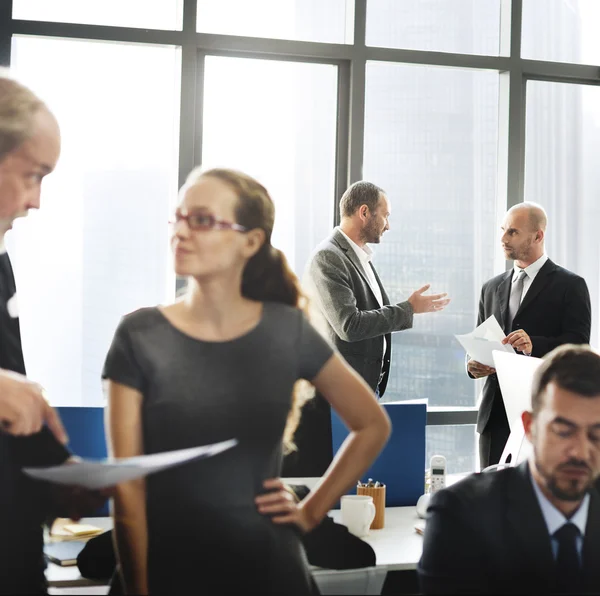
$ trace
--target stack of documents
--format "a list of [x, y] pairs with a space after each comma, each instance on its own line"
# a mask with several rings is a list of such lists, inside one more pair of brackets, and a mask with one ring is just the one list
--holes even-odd
[[61, 541], [86, 540], [104, 532], [102, 528], [88, 524], [77, 523], [70, 519], [66, 518], [57, 518], [52, 525], [49, 536], [50, 542]]
[[468, 334], [455, 336], [470, 357], [475, 361], [490, 367], [494, 367], [493, 351], [498, 351], [515, 354], [515, 351], [510, 344], [502, 344], [502, 340], [506, 337], [496, 318], [493, 314], [473, 331]]

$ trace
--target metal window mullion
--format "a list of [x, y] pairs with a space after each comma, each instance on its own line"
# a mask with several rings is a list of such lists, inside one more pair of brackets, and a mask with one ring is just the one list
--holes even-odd
[[363, 169], [365, 110], [366, 80], [366, 34], [367, 0], [355, 0], [354, 50], [350, 66], [350, 108], [349, 131], [348, 160], [348, 184], [362, 179]]
[[180, 109], [179, 148], [179, 173], [178, 182], [180, 186], [184, 183], [185, 179], [195, 164], [197, 157], [195, 150], [196, 96], [197, 53], [195, 36], [197, 0], [184, 0], [183, 9], [183, 27], [181, 41], [181, 86]]
[[345, 61], [338, 66], [338, 78], [336, 137], [335, 174], [335, 179], [333, 205], [334, 225], [338, 225], [340, 221], [339, 204], [339, 200], [348, 185], [349, 175], [350, 120], [351, 88], [351, 65], [349, 61]]
[[0, 3], [0, 66], [9, 66], [11, 58], [12, 19], [12, 0], [5, 0]]

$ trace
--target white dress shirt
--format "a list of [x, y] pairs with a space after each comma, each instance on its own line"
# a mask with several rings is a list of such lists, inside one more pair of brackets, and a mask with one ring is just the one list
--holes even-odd
[[585, 495], [578, 509], [570, 518], [566, 518], [545, 496], [530, 472], [530, 478], [542, 512], [549, 533], [554, 559], [556, 559], [558, 552], [558, 540], [552, 536], [556, 531], [566, 523], [571, 522], [579, 529], [580, 535], [576, 540], [576, 546], [581, 561], [583, 542], [586, 529], [590, 497], [589, 493]]
[[[341, 228], [338, 228], [339, 230], [346, 239], [356, 254], [361, 264], [363, 271], [374, 294], [380, 306], [383, 307], [383, 299], [381, 290], [370, 263], [375, 252], [368, 246], [361, 247], [354, 242], [349, 236], [345, 234]], [[387, 346], [386, 341], [383, 335], [383, 352], [385, 356]]]
[[521, 296], [521, 304], [528, 290], [536, 276], [548, 259], [548, 255], [544, 254], [537, 260], [522, 270], [515, 263], [514, 268], [514, 272], [512, 278], [512, 283], [515, 283], [518, 275], [521, 271], [525, 271], [526, 275], [523, 281], [523, 290]]

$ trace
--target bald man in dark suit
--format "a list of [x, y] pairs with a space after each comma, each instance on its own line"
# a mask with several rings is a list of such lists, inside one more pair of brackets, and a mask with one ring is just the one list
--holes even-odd
[[[502, 228], [501, 242], [506, 258], [514, 261], [514, 268], [483, 284], [479, 306], [478, 325], [494, 314], [506, 334], [505, 343], [510, 343], [517, 352], [540, 358], [561, 344], [588, 344], [590, 340], [591, 320], [590, 296], [584, 279], [551, 261], [545, 253], [544, 246], [547, 217], [541, 206], [531, 203], [523, 203], [513, 207], [507, 212]], [[498, 380], [494, 369], [470, 359], [466, 365], [471, 378], [486, 378], [477, 420], [477, 430], [480, 434], [479, 449], [482, 469], [499, 461], [510, 432]]]

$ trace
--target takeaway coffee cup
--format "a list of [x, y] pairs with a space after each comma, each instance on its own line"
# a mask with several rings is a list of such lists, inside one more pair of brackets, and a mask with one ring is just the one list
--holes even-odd
[[371, 496], [359, 495], [346, 495], [341, 498], [341, 520], [351, 533], [358, 537], [364, 536], [368, 534], [370, 526], [376, 514], [376, 509]]

